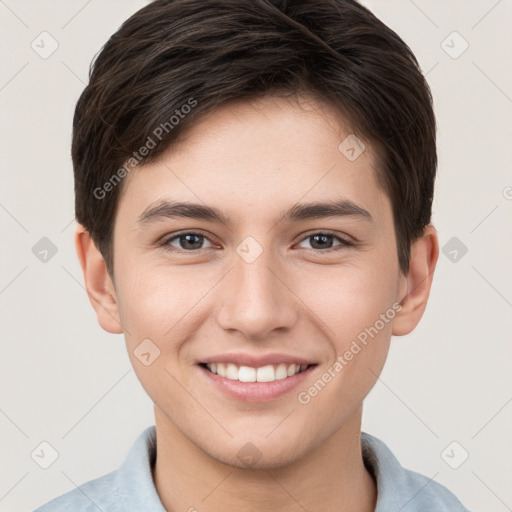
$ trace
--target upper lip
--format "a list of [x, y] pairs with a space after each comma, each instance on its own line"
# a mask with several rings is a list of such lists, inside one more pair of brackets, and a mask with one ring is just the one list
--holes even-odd
[[274, 364], [281, 364], [292, 365], [290, 364], [303, 365], [305, 364], [310, 365], [315, 363], [304, 358], [286, 354], [276, 353], [261, 355], [253, 355], [238, 353], [228, 353], [216, 355], [204, 359], [198, 362], [207, 364], [216, 363], [232, 363], [238, 366], [246, 366], [256, 368]]

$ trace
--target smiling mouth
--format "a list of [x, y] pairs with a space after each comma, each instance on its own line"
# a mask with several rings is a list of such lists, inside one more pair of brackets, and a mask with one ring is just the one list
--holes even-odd
[[239, 366], [232, 363], [199, 363], [200, 366], [219, 376], [230, 380], [244, 382], [272, 382], [278, 380], [283, 380], [289, 377], [296, 375], [305, 371], [310, 367], [316, 366], [316, 364], [304, 364], [300, 365], [296, 364], [273, 364], [257, 368], [246, 366]]

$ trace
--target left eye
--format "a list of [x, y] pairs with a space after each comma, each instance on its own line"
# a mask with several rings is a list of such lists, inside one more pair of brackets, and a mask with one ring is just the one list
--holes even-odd
[[203, 248], [202, 243], [206, 240], [211, 243], [209, 239], [204, 235], [199, 233], [188, 232], [176, 235], [164, 242], [164, 246], [169, 247], [167, 246], [176, 247], [171, 243], [176, 240], [177, 240], [180, 245], [181, 246], [177, 248], [187, 251], [192, 251], [195, 249], [199, 249]]
[[[314, 240], [312, 249], [316, 250], [329, 249], [333, 247], [333, 240], [338, 240], [340, 243], [337, 245], [343, 247], [353, 245], [349, 241], [334, 234], [330, 233], [316, 233], [306, 236], [301, 243], [305, 241], [310, 239]], [[315, 244], [318, 247], [314, 247]]]

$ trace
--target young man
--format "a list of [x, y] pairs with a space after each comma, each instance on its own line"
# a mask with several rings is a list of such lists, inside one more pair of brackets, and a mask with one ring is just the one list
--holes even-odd
[[440, 484], [402, 467], [383, 441], [361, 431], [362, 404], [383, 368], [392, 335], [402, 336], [414, 330], [425, 309], [438, 255], [438, 240], [430, 219], [436, 166], [435, 123], [430, 92], [411, 51], [398, 36], [353, 0], [156, 0], [130, 17], [108, 41], [94, 63], [89, 83], [78, 102], [75, 113], [72, 152], [75, 176], [77, 230], [75, 240], [88, 294], [103, 330], [124, 334], [134, 370], [154, 404], [155, 424], [140, 435], [120, 468], [49, 502], [37, 511], [263, 511], [466, 511], [456, 497]]

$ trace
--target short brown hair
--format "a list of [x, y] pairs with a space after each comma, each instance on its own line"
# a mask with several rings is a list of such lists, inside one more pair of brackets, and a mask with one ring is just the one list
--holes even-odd
[[77, 102], [73, 123], [72, 158], [74, 167], [76, 220], [86, 228], [105, 260], [109, 274], [113, 276], [113, 226], [123, 178], [133, 165], [154, 162], [194, 121], [226, 103], [286, 91], [293, 94], [308, 93], [343, 113], [353, 132], [373, 145], [378, 152], [378, 179], [392, 202], [399, 264], [403, 271], [408, 271], [411, 243], [420, 236], [430, 221], [437, 160], [435, 120], [430, 89], [411, 50], [399, 36], [354, 0], [155, 0], [131, 16], [105, 44], [91, 65], [89, 83]]

